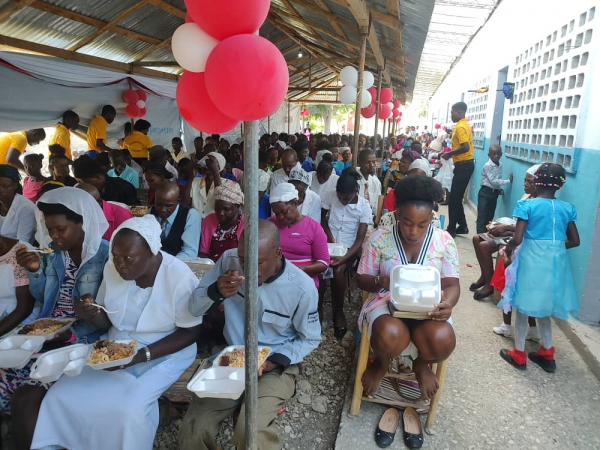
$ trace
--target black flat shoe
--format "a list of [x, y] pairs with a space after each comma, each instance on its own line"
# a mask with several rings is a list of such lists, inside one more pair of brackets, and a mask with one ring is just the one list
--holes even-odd
[[404, 430], [403, 433], [403, 439], [406, 446], [411, 449], [420, 449], [423, 444], [423, 434], [419, 416], [415, 410], [411, 407], [407, 407], [404, 412], [403, 417]]
[[345, 327], [335, 327], [334, 325], [334, 336], [339, 339], [343, 338], [347, 332], [347, 328]]
[[508, 350], [504, 349], [503, 348], [500, 352], [500, 356], [506, 361], [514, 367], [518, 369], [523, 371], [526, 370], [527, 366], [526, 364], [520, 364], [515, 361], [512, 357], [512, 356], [508, 354]]
[[384, 412], [376, 429], [375, 436], [375, 443], [381, 448], [387, 448], [394, 442], [395, 434], [399, 421], [399, 412], [394, 408], [389, 408]]
[[455, 238], [457, 233], [456, 234], [456, 230], [450, 229], [445, 230], [449, 233], [452, 238]]
[[480, 284], [473, 283], [470, 285], [469, 290], [473, 292], [481, 288], [485, 285], [485, 282], [484, 282]]
[[555, 360], [548, 360], [540, 356], [536, 352], [531, 352], [527, 354], [531, 361], [537, 364], [545, 371], [549, 373], [553, 373], [556, 372], [556, 365]]
[[468, 228], [462, 228], [460, 227], [456, 229], [456, 234], [461, 235], [465, 235], [469, 234], [469, 232]]
[[473, 297], [474, 299], [479, 301], [483, 300], [488, 297], [492, 296], [494, 294], [494, 290], [492, 288], [492, 290], [486, 293], [475, 292]]

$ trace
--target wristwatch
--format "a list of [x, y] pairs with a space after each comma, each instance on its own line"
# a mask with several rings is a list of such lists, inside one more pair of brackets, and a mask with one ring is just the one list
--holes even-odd
[[142, 350], [144, 350], [146, 355], [146, 362], [150, 362], [151, 360], [151, 354], [149, 349], [148, 346], [144, 346], [143, 348], [142, 346]]

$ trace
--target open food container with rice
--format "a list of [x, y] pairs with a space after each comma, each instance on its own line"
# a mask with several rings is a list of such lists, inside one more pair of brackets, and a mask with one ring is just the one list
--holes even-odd
[[[218, 354], [214, 359], [212, 368], [199, 370], [192, 378], [187, 385], [187, 389], [201, 398], [207, 397], [214, 398], [238, 399], [243, 393], [245, 389], [245, 347], [241, 345], [228, 346]], [[272, 351], [270, 347], [259, 346], [258, 351], [258, 368], [264, 363]]]
[[439, 272], [435, 267], [410, 264], [408, 265], [399, 265], [393, 268], [390, 277], [390, 306], [397, 311], [417, 313], [425, 313], [435, 310], [435, 304], [439, 303], [441, 299], [441, 277]]
[[28, 324], [18, 326], [11, 334], [34, 336], [43, 336], [47, 340], [53, 339], [56, 335], [64, 332], [68, 330], [76, 320], [72, 318], [41, 318], [43, 319], [38, 319]]
[[128, 365], [133, 359], [137, 350], [137, 345], [136, 341], [122, 340], [117, 341], [101, 340], [91, 345], [83, 344], [76, 344], [48, 352], [40, 356], [32, 367], [30, 374], [30, 378], [38, 381], [47, 383], [56, 381], [64, 374], [72, 377], [80, 374], [84, 366], [88, 366], [95, 370], [99, 370]]

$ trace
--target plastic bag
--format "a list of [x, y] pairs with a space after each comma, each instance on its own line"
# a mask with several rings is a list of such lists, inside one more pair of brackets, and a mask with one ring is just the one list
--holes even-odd
[[452, 180], [453, 180], [454, 164], [451, 159], [447, 160], [442, 159], [442, 163], [441, 167], [438, 172], [438, 173], [434, 178], [441, 183], [443, 188], [447, 189], [449, 191], [451, 190]]

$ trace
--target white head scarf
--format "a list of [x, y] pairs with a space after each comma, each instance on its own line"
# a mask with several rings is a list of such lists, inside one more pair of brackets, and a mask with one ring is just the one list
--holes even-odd
[[207, 160], [208, 156], [213, 156], [216, 160], [218, 165], [218, 169], [220, 173], [221, 172], [225, 169], [226, 164], [226, 160], [224, 156], [217, 152], [209, 152], [208, 155], [201, 159], [198, 163], [199, 166], [202, 162], [206, 163], [206, 158]]
[[267, 190], [270, 179], [270, 177], [268, 173], [261, 169], [259, 169], [258, 176], [258, 190], [259, 192], [263, 192]]
[[[37, 202], [49, 204], [61, 204], [73, 212], [83, 217], [83, 222], [84, 240], [82, 248], [82, 259], [80, 267], [96, 255], [100, 247], [104, 233], [108, 230], [108, 223], [101, 208], [94, 198], [88, 193], [81, 189], [70, 187], [63, 187], [45, 193]], [[38, 214], [40, 218], [44, 215], [38, 210]], [[50, 243], [40, 243], [43, 247]]]
[[286, 203], [299, 198], [298, 192], [294, 186], [290, 183], [284, 183], [277, 184], [271, 191], [269, 200], [271, 204], [278, 202], [282, 202]]
[[[162, 246], [160, 235], [162, 231], [159, 223], [155, 216], [150, 214], [142, 217], [135, 217], [127, 220], [120, 225], [115, 231], [112, 236], [110, 244], [110, 249], [112, 250], [114, 239], [120, 230], [125, 229], [129, 229], [134, 231], [141, 235], [142, 237], [147, 243], [151, 251], [154, 255], [158, 254]], [[110, 258], [112, 262], [112, 251]]]
[[317, 152], [317, 153], [315, 161], [315, 167], [319, 167], [318, 166], [322, 159], [324, 154], [332, 154], [332, 152], [328, 150], [321, 150]]
[[408, 169], [408, 171], [410, 171], [414, 169], [419, 169], [423, 170], [426, 174], [429, 174], [430, 166], [426, 159], [420, 158], [422, 159], [417, 159], [413, 161], [410, 165]]
[[539, 169], [541, 165], [542, 164], [538, 164], [531, 167], [526, 171], [526, 173], [532, 176], [535, 176], [536, 173]]

